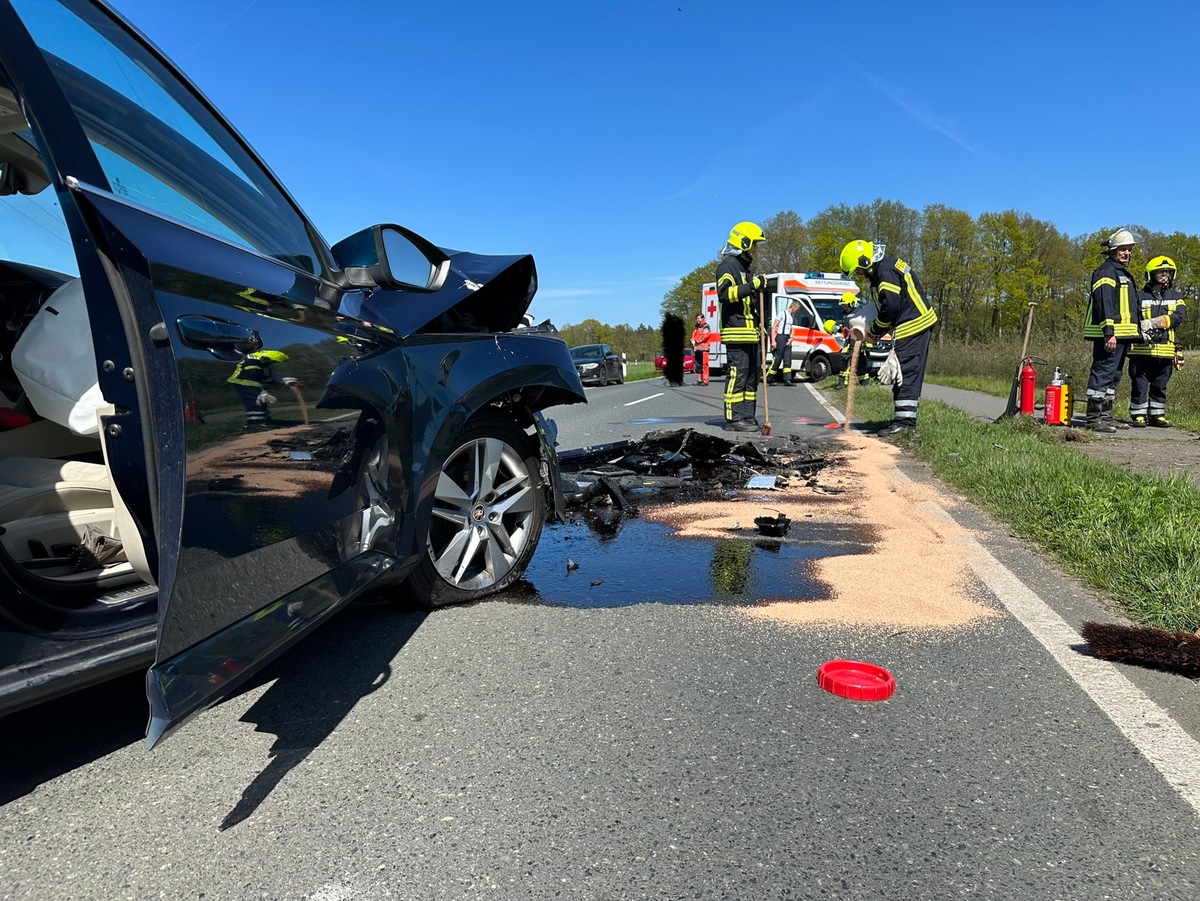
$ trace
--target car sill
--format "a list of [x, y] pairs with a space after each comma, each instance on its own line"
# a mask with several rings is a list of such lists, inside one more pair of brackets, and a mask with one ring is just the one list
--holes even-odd
[[374, 580], [395, 562], [390, 555], [370, 551], [294, 591], [175, 656], [152, 667], [147, 674], [147, 695], [151, 714], [146, 736], [146, 748], [150, 749], [187, 720], [221, 700], [332, 613], [369, 588]]

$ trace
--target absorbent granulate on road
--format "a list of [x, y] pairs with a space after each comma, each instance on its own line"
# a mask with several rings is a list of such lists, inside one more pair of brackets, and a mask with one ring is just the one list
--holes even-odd
[[746, 616], [780, 622], [937, 629], [960, 627], [998, 615], [998, 610], [976, 596], [985, 594], [970, 574], [968, 562], [972, 544], [963, 541], [970, 533], [947, 517], [936, 515], [939, 494], [931, 487], [907, 480], [894, 466], [900, 450], [885, 442], [852, 433], [838, 437], [842, 452], [836, 465], [824, 469], [820, 485], [792, 484], [780, 491], [745, 493], [734, 499], [643, 508], [642, 517], [673, 526], [681, 538], [754, 538], [754, 518], [782, 513], [793, 521], [786, 540], [802, 538], [805, 528], [815, 523], [861, 523], [873, 546], [869, 553], [826, 556], [811, 562], [808, 578], [829, 588], [821, 597], [787, 597], [787, 585], [780, 585], [780, 596], [759, 598], [760, 604], [737, 609]]

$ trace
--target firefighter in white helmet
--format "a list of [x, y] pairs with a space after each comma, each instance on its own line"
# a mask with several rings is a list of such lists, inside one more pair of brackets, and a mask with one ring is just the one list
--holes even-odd
[[937, 321], [936, 313], [925, 296], [920, 281], [907, 262], [885, 254], [885, 247], [865, 240], [854, 240], [845, 245], [840, 256], [840, 268], [849, 277], [866, 277], [876, 294], [877, 318], [868, 325], [867, 340], [878, 341], [885, 333], [892, 332], [901, 378], [892, 384], [894, 407], [893, 422], [876, 433], [881, 436], [893, 435], [916, 427], [920, 399], [932, 328]]
[[1142, 339], [1129, 345], [1128, 367], [1131, 384], [1130, 416], [1133, 427], [1171, 428], [1172, 424], [1166, 416], [1167, 385], [1175, 367], [1176, 353], [1176, 334], [1184, 321], [1186, 309], [1181, 292], [1172, 284], [1177, 270], [1174, 260], [1166, 255], [1153, 257], [1146, 265], [1147, 280], [1139, 299], [1139, 332]]
[[1130, 427], [1125, 423], [1116, 421], [1112, 412], [1118, 383], [1130, 344], [1138, 338], [1138, 323], [1135, 317], [1138, 307], [1138, 293], [1136, 284], [1127, 267], [1138, 239], [1130, 230], [1121, 227], [1101, 243], [1107, 256], [1092, 274], [1090, 299], [1085, 316], [1083, 336], [1092, 342], [1092, 362], [1086, 389], [1086, 428], [1107, 434]]
[[720, 339], [726, 350], [726, 382], [724, 396], [725, 429], [736, 431], [760, 431], [760, 425], [755, 417], [760, 365], [759, 293], [767, 287], [767, 278], [752, 271], [753, 255], [758, 246], [766, 240], [763, 230], [754, 222], [740, 222], [732, 228], [716, 272], [716, 287], [720, 310]]

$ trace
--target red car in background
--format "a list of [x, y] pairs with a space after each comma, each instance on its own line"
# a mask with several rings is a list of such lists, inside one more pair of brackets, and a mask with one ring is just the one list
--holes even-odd
[[[683, 349], [683, 372], [688, 373], [693, 372], [694, 366], [694, 353], [691, 348]], [[660, 371], [664, 370], [666, 363], [666, 357], [660, 353], [654, 360], [654, 365], [655, 369]]]

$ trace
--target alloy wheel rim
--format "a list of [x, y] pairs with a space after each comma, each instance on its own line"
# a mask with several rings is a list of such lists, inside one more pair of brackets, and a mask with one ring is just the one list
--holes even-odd
[[500, 438], [478, 438], [463, 445], [447, 460], [439, 477], [435, 495], [427, 551], [440, 576], [456, 588], [474, 590], [486, 588], [499, 582], [511, 571], [529, 542], [534, 525], [535, 501], [533, 480], [525, 461], [519, 453]]

